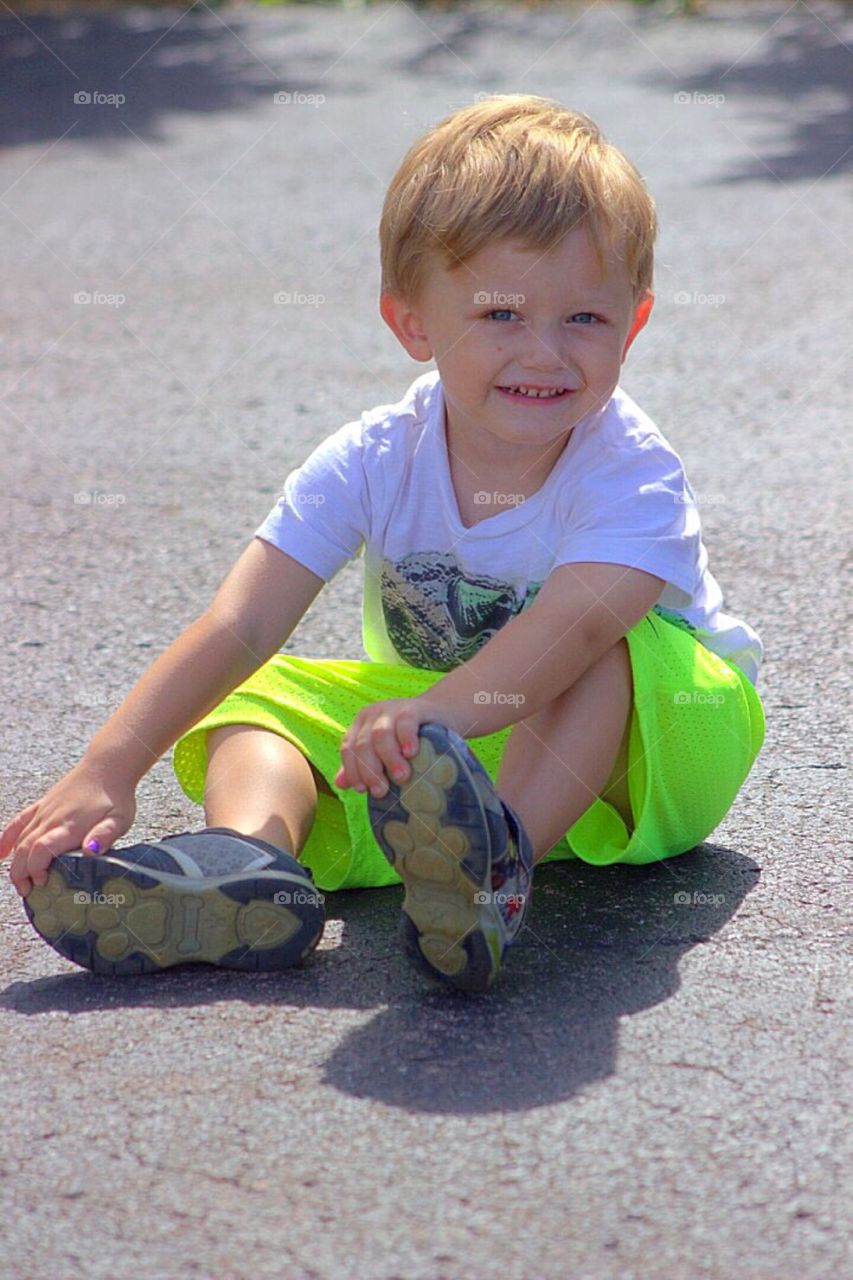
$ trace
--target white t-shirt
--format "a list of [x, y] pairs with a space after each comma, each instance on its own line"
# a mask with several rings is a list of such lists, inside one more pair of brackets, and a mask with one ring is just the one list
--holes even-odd
[[445, 436], [444, 394], [437, 370], [418, 377], [399, 403], [376, 406], [325, 439], [286, 480], [281, 498], [255, 533], [328, 581], [351, 559], [364, 555], [363, 643], [370, 660], [447, 671], [472, 657], [511, 617], [529, 607], [549, 574], [559, 564], [584, 561], [615, 563], [644, 570], [666, 580], [655, 610], [692, 630], [700, 642], [741, 669], [754, 684], [763, 653], [760, 637], [744, 622], [721, 612], [722, 592], [707, 566], [696, 501], [679, 457], [647, 415], [618, 387], [606, 406], [578, 422], [545, 484], [533, 495], [468, 528], [463, 525], [451, 479]]

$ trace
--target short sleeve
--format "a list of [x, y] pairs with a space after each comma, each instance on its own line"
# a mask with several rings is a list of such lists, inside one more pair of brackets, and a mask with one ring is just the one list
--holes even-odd
[[321, 442], [301, 466], [288, 475], [280, 498], [254, 534], [283, 551], [328, 582], [343, 566], [361, 553], [368, 533], [368, 508], [366, 476], [364, 463], [362, 424], [360, 420], [347, 424]]
[[661, 441], [647, 440], [644, 446], [629, 453], [610, 448], [589, 475], [582, 475], [572, 494], [554, 563], [598, 562], [620, 564], [656, 575], [691, 597], [696, 584], [702, 551], [700, 522], [695, 499], [678, 456]]

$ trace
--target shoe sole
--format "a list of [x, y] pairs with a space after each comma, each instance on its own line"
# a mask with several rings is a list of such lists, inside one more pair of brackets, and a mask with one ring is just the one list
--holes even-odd
[[500, 802], [478, 761], [473, 763], [452, 742], [445, 727], [432, 722], [419, 728], [420, 750], [409, 762], [413, 777], [402, 785], [391, 781], [389, 791], [382, 799], [368, 795], [368, 807], [374, 834], [384, 854], [399, 875], [405, 887], [401, 932], [404, 951], [417, 968], [460, 990], [482, 992], [488, 989], [501, 966], [500, 944], [477, 895], [490, 892], [492, 857], [500, 858], [507, 847], [506, 819]]
[[283, 872], [261, 871], [194, 880], [188, 877], [146, 869], [114, 857], [61, 854], [52, 861], [46, 885], [34, 887], [24, 901], [25, 913], [44, 940], [67, 959], [96, 973], [117, 976], [151, 973], [182, 963], [200, 962], [249, 971], [284, 969], [298, 963], [314, 949], [322, 933], [324, 922], [323, 902], [312, 883]]

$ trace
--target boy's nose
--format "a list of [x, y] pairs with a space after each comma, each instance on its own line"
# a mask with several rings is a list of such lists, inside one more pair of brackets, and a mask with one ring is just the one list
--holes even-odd
[[559, 353], [559, 335], [548, 332], [536, 332], [528, 331], [528, 338], [520, 362], [520, 367], [531, 372], [554, 375], [566, 370], [565, 364]]

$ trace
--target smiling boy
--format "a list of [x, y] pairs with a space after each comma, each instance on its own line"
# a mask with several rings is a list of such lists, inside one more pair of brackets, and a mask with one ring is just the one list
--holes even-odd
[[[8, 825], [0, 843], [36, 928], [60, 953], [97, 970], [134, 973], [194, 958], [244, 968], [285, 968], [313, 950], [322, 930], [321, 889], [404, 883], [402, 931], [406, 954], [432, 977], [461, 990], [487, 990], [529, 918], [533, 866], [544, 857], [579, 857], [592, 864], [649, 863], [684, 852], [709, 835], [730, 807], [762, 744], [765, 718], [754, 685], [763, 650], [751, 626], [723, 612], [681, 460], [654, 424], [618, 385], [622, 364], [651, 312], [655, 208], [638, 173], [588, 118], [538, 96], [503, 94], [461, 109], [413, 144], [388, 189], [380, 227], [382, 317], [413, 360], [436, 363], [397, 403], [380, 405], [326, 438], [287, 480], [281, 497], [201, 618], [161, 656], [95, 738], [78, 767]], [[371, 662], [302, 659], [277, 652], [326, 581], [359, 554], [364, 557], [364, 645]], [[110, 849], [133, 821], [135, 784], [158, 756], [176, 741], [174, 766], [186, 794], [205, 803], [207, 827], [150, 844]], [[131, 905], [70, 906], [81, 886], [91, 894], [125, 889]]]

